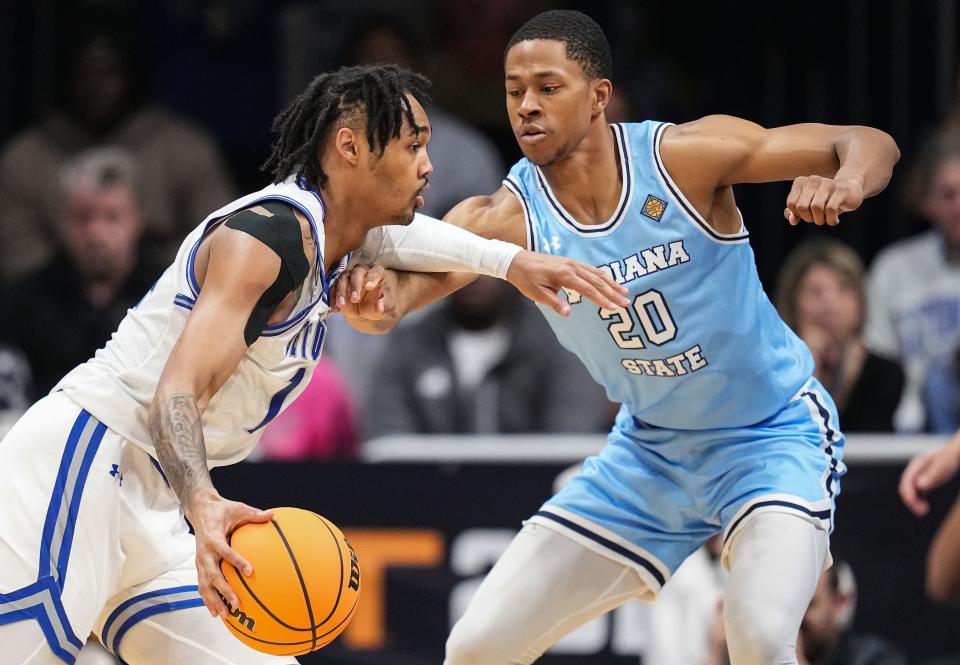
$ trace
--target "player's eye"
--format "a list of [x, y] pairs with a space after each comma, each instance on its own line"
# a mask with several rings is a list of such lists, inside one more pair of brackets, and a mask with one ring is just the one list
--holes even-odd
[[418, 142], [411, 144], [411, 149], [415, 152], [419, 150], [422, 146], [422, 144]]
[[509, 92], [508, 90], [508, 95], [512, 97], [519, 97], [522, 93], [518, 90], [510, 90]]
[[550, 85], [546, 86], [543, 86], [540, 90], [546, 94], [550, 94], [554, 92], [559, 89], [559, 86], [555, 85]]

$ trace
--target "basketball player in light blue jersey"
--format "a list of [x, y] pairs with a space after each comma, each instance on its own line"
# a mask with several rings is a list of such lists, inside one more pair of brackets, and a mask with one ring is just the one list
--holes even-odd
[[[447, 642], [446, 665], [530, 664], [567, 632], [630, 599], [654, 598], [683, 560], [715, 533], [723, 533], [723, 560], [731, 572], [723, 612], [733, 665], [795, 664], [797, 631], [822, 569], [830, 565], [829, 540], [843, 467], [843, 440], [832, 398], [812, 376], [813, 362], [807, 347], [782, 322], [760, 286], [746, 228], [734, 201], [733, 184], [793, 180], [783, 214], [789, 223], [838, 224], [838, 217], [884, 189], [900, 153], [888, 134], [869, 128], [806, 124], [770, 129], [733, 117], [713, 116], [679, 126], [657, 122], [608, 125], [603, 111], [612, 94], [610, 49], [600, 28], [583, 13], [553, 10], [534, 17], [512, 37], [505, 54], [506, 109], [523, 155], [495, 194], [459, 203], [445, 218], [476, 233], [548, 254], [575, 258], [598, 267], [629, 289], [629, 306], [599, 309], [574, 291], [566, 291], [568, 318], [542, 308], [559, 339], [623, 407], [602, 453], [586, 460], [582, 472], [531, 517], [487, 577]], [[360, 329], [383, 330], [410, 308], [466, 283], [468, 276], [418, 279], [403, 276], [388, 318], [350, 316]], [[342, 293], [370, 277], [359, 270], [341, 283]], [[401, 279], [375, 267], [375, 281]]]

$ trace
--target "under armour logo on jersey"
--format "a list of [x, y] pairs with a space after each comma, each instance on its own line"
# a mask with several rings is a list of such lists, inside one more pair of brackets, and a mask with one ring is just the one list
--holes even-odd
[[559, 236], [553, 235], [550, 240], [546, 242], [546, 247], [555, 251], [559, 251], [561, 247], [561, 244]]
[[109, 472], [111, 476], [117, 479], [120, 486], [122, 487], [123, 477], [122, 473], [119, 469], [118, 464], [112, 464], [111, 472]]
[[642, 214], [658, 222], [660, 221], [668, 203], [652, 195], [648, 195], [642, 209]]

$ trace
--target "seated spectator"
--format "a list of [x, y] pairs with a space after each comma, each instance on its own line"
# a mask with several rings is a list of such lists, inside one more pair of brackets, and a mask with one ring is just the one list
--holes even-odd
[[0, 328], [0, 339], [20, 348], [28, 358], [39, 395], [45, 394], [72, 368], [88, 359], [108, 340], [128, 309], [137, 303], [161, 274], [164, 266], [140, 259], [138, 245], [144, 225], [136, 166], [130, 155], [116, 148], [104, 148], [83, 154], [65, 167], [60, 179], [63, 205], [59, 216], [58, 231], [63, 250], [44, 267], [8, 287], [2, 311], [13, 313]]
[[851, 631], [854, 616], [856, 597], [856, 586], [852, 570], [846, 562], [836, 561], [833, 566], [821, 575], [801, 625], [798, 643], [798, 655], [801, 663], [812, 665], [907, 665], [908, 661], [898, 648], [881, 638]]
[[876, 353], [902, 363], [908, 381], [896, 418], [897, 429], [903, 431], [922, 431], [925, 421], [921, 393], [932, 359], [955, 346], [960, 338], [960, 131], [937, 134], [924, 149], [917, 167], [917, 189], [913, 196], [921, 213], [933, 224], [933, 229], [919, 236], [899, 242], [883, 251], [876, 259], [871, 270], [868, 291], [868, 316], [864, 334], [867, 346]]
[[555, 340], [541, 314], [521, 300], [507, 283], [483, 276], [443, 301], [439, 307], [413, 324], [391, 333], [375, 377], [369, 402], [374, 407], [364, 416], [371, 436], [405, 433], [485, 433], [598, 432], [607, 429], [612, 419], [610, 405], [599, 386], [591, 380], [584, 367]]
[[102, 145], [120, 145], [132, 153], [142, 168], [143, 205], [148, 230], [155, 238], [158, 257], [168, 262], [185, 234], [233, 196], [223, 161], [209, 136], [203, 130], [159, 107], [145, 102], [135, 88], [143, 78], [141, 72], [135, 71], [131, 31], [107, 21], [100, 21], [99, 13], [87, 11], [92, 15], [74, 28], [59, 80], [65, 84], [56, 110], [12, 139], [0, 155], [0, 279], [8, 281], [39, 268], [53, 257], [59, 247], [55, 221], [62, 202], [57, 191], [50, 188], [62, 166], [83, 151]]
[[0, 440], [6, 434], [13, 425], [27, 409], [31, 402], [31, 373], [29, 365], [24, 355], [18, 350], [9, 346], [0, 345]]
[[960, 428], [960, 356], [960, 349], [952, 349], [947, 353], [934, 358], [931, 362], [924, 383], [922, 392], [923, 406], [926, 417], [926, 430], [938, 434], [952, 434]]
[[893, 418], [903, 390], [904, 376], [900, 365], [874, 354], [866, 348], [861, 337], [865, 314], [864, 269], [859, 257], [843, 243], [833, 240], [814, 240], [798, 247], [785, 261], [778, 280], [777, 305], [782, 317], [810, 348], [815, 360], [815, 376], [827, 389], [837, 404], [842, 429], [856, 432], [893, 432]]
[[260, 442], [248, 461], [274, 460], [278, 461], [352, 459], [356, 457], [358, 438], [358, 431], [355, 413], [344, 379], [331, 363], [321, 358], [307, 387], [297, 399], [265, 428]]

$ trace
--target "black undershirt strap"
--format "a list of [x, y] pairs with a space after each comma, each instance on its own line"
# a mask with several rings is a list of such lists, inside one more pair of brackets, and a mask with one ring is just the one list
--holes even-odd
[[292, 207], [284, 203], [276, 201], [267, 201], [256, 205], [272, 213], [270, 217], [245, 209], [230, 216], [224, 223], [227, 227], [247, 233], [266, 245], [279, 256], [281, 263], [276, 279], [264, 292], [254, 307], [244, 331], [244, 338], [248, 346], [252, 344], [264, 330], [270, 317], [283, 300], [303, 283], [309, 273], [309, 263], [304, 253], [301, 227]]

